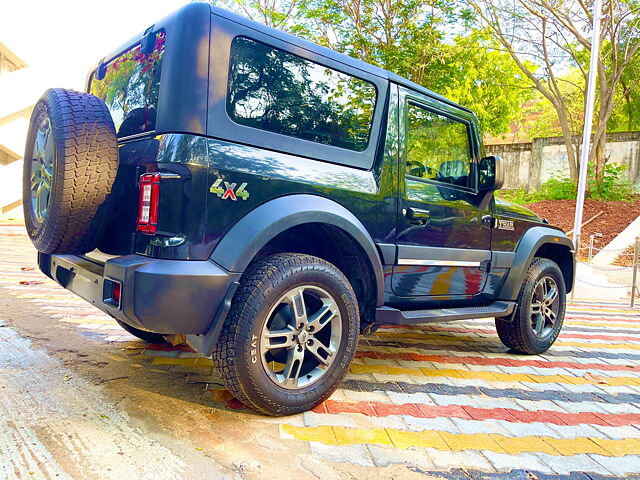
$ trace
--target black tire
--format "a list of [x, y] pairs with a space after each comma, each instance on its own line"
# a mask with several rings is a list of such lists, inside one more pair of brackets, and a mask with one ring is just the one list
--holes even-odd
[[[498, 335], [504, 345], [518, 352], [526, 354], [541, 354], [548, 350], [554, 343], [562, 328], [566, 307], [566, 288], [562, 272], [556, 263], [549, 259], [543, 258], [535, 258], [525, 276], [517, 301], [517, 306], [511, 322], [496, 318], [496, 327]], [[536, 333], [534, 322], [539, 325], [538, 320], [542, 314], [535, 314], [533, 305], [538, 303], [538, 295], [535, 290], [544, 281], [553, 284], [557, 290], [557, 301], [552, 302], [549, 307], [554, 313], [556, 320], [552, 323], [543, 315], [540, 333]]]
[[[248, 406], [262, 413], [275, 416], [290, 415], [308, 410], [327, 399], [334, 391], [347, 372], [355, 353], [359, 328], [359, 316], [357, 299], [348, 280], [335, 266], [317, 257], [299, 254], [276, 254], [251, 264], [243, 275], [213, 354], [213, 361], [226, 386], [234, 396]], [[335, 327], [339, 333], [340, 341], [331, 357], [331, 362], [316, 380], [307, 385], [297, 386], [301, 380], [305, 382], [305, 365], [315, 360], [303, 345], [298, 344], [292, 348], [305, 348], [302, 354], [303, 358], [296, 374], [295, 386], [287, 388], [273, 379], [273, 374], [263, 362], [261, 335], [275, 316], [288, 314], [297, 324], [298, 318], [286, 305], [280, 311], [282, 296], [298, 288], [302, 289], [301, 298], [305, 317], [311, 310], [307, 292], [323, 292], [329, 295], [332, 309], [340, 314], [331, 316], [337, 323], [326, 322], [317, 330], [326, 329], [326, 325], [331, 325], [331, 335]], [[301, 341], [299, 336], [296, 341], [309, 343], [305, 334]], [[292, 308], [298, 308], [296, 299]]]
[[125, 330], [129, 333], [136, 337], [149, 343], [156, 344], [165, 344], [169, 343], [161, 334], [144, 331], [131, 326], [119, 320], [114, 318], [115, 321]]
[[[25, 150], [23, 177], [23, 203], [26, 229], [36, 248], [42, 253], [84, 253], [95, 249], [103, 233], [112, 209], [112, 202], [108, 200], [118, 169], [118, 151], [115, 128], [109, 111], [102, 100], [90, 94], [62, 89], [48, 89], [37, 103], [32, 113]], [[48, 186], [41, 191], [48, 192], [41, 197], [31, 191], [35, 184], [42, 187], [45, 182]], [[50, 139], [45, 148], [40, 144], [37, 150], [35, 144], [38, 136]], [[50, 168], [43, 168], [47, 162]]]

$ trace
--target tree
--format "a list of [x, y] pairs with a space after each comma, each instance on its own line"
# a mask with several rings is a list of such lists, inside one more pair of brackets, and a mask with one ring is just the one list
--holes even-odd
[[[269, 4], [264, 0], [217, 0], [218, 4], [281, 29], [394, 72], [464, 105], [476, 111], [483, 129], [493, 134], [504, 133], [518, 116], [522, 102], [530, 96], [531, 87], [509, 55], [499, 50], [497, 42], [485, 30], [473, 30], [467, 27], [472, 20], [468, 9], [461, 9], [459, 3], [448, 0], [273, 0]], [[265, 12], [265, 5], [271, 5], [275, 13]], [[269, 23], [271, 18], [278, 18], [278, 24]], [[460, 33], [451, 36], [452, 29]]]
[[212, 4], [223, 7], [245, 16], [253, 20], [275, 28], [287, 31], [295, 24], [294, 20], [299, 14], [299, 0], [211, 0]]
[[[580, 151], [571, 124], [571, 106], [565, 95], [567, 84], [566, 74], [570, 67], [576, 68], [580, 73], [576, 86], [585, 93], [588, 70], [588, 58], [592, 47], [588, 31], [593, 29], [592, 2], [588, 0], [468, 0], [471, 6], [538, 91], [552, 104], [557, 113], [568, 155], [571, 179], [577, 180]], [[633, 91], [637, 82], [623, 84], [625, 72], [632, 62], [639, 47], [638, 4], [636, 0], [604, 0], [600, 40], [602, 45], [596, 65], [598, 86], [594, 134], [588, 157], [595, 165], [596, 186], [602, 184], [606, 161], [605, 152], [607, 125], [616, 106]]]

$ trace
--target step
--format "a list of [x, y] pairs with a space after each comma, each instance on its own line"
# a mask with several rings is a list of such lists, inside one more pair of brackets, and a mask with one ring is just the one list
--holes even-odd
[[376, 324], [395, 324], [400, 325], [407, 324], [428, 323], [441, 322], [479, 318], [498, 317], [507, 316], [514, 310], [515, 302], [501, 301], [496, 301], [489, 305], [484, 306], [449, 308], [424, 309], [416, 310], [400, 310], [389, 307], [379, 307], [376, 312]]

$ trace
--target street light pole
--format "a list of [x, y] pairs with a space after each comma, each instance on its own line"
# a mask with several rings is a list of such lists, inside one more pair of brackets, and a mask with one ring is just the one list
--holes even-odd
[[602, 0], [595, 0], [593, 10], [593, 27], [587, 93], [581, 155], [578, 187], [574, 225], [574, 243], [576, 251], [576, 257], [578, 254], [582, 223], [584, 202], [588, 167], [588, 160], [591, 140], [592, 122], [595, 98], [596, 76], [599, 52], [600, 52], [600, 24], [602, 5]]

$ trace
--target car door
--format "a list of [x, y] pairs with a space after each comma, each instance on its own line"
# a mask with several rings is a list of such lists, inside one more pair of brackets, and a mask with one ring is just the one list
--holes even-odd
[[403, 297], [446, 297], [471, 296], [481, 293], [485, 283], [491, 255], [490, 245], [491, 239], [490, 221], [482, 219], [491, 212], [477, 207], [478, 199], [476, 165], [479, 154], [479, 144], [471, 113], [425, 95], [400, 87], [400, 137], [401, 141], [399, 193], [396, 241], [398, 248], [398, 258], [393, 270], [392, 287], [394, 294]]

